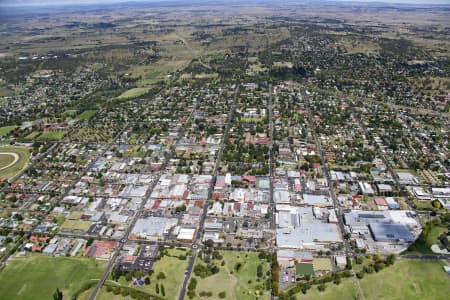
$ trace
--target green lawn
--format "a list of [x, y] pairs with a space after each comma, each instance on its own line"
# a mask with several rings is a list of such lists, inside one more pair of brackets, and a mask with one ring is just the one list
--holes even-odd
[[30, 254], [24, 258], [13, 258], [0, 273], [0, 299], [19, 299], [23, 300], [32, 299], [51, 299], [56, 287], [63, 291], [64, 299], [71, 299], [71, 295], [81, 288], [83, 284], [92, 280], [98, 280], [102, 273], [105, 263], [100, 261], [86, 258], [78, 258], [56, 257], [48, 256], [41, 254]]
[[65, 220], [63, 224], [61, 225], [61, 229], [68, 229], [76, 231], [86, 232], [92, 224], [92, 222], [91, 221], [75, 220]]
[[28, 162], [30, 157], [30, 153], [28, 149], [29, 148], [14, 146], [4, 146], [0, 145], [0, 152], [13, 152], [19, 154], [20, 158], [19, 161], [10, 167], [0, 171], [0, 178], [8, 178], [8, 179], [12, 178], [16, 175], [25, 167]]
[[[211, 299], [218, 299], [218, 293], [222, 292], [226, 292], [226, 299], [230, 299], [251, 300], [255, 299], [257, 289], [256, 286], [260, 285], [264, 287], [264, 278], [269, 267], [266, 261], [258, 259], [258, 253], [252, 252], [224, 251], [219, 251], [225, 261], [225, 265], [221, 267], [221, 261], [214, 260], [215, 264], [219, 266], [220, 270], [218, 273], [203, 279], [192, 275], [191, 278], [196, 277], [198, 283], [196, 289], [196, 297], [193, 299], [200, 299], [198, 296], [201, 291], [214, 293]], [[257, 266], [263, 263], [263, 277], [257, 283]], [[269, 299], [269, 292], [263, 289], [263, 295], [257, 299]], [[235, 269], [236, 263], [241, 263], [241, 267], [238, 272]], [[200, 259], [196, 258], [196, 263], [202, 263]]]
[[32, 140], [37, 137], [40, 133], [39, 131], [34, 131], [32, 132], [26, 136], [25, 135], [24, 139], [29, 141]]
[[143, 95], [149, 91], [149, 88], [134, 88], [126, 91], [118, 97], [116, 98], [121, 99], [126, 99], [135, 98]]
[[79, 115], [78, 114], [77, 119], [79, 119], [81, 121], [89, 119], [95, 115], [97, 111], [98, 110], [88, 110], [86, 111], [85, 111]]
[[139, 146], [130, 146], [124, 153], [124, 157], [141, 157], [141, 158], [145, 157], [146, 153], [146, 151], [142, 151], [145, 149], [143, 147]]
[[0, 127], [0, 138], [5, 136], [7, 135], [17, 127], [18, 126], [2, 126], [4, 127]]
[[411, 246], [409, 252], [408, 250], [406, 254], [434, 254], [431, 249], [431, 246], [434, 244], [441, 246], [441, 242], [437, 238], [443, 233], [448, 231], [447, 226], [443, 225], [433, 225], [426, 236], [424, 240], [420, 239], [420, 238]]
[[[143, 287], [143, 289], [147, 289], [153, 294], [155, 294], [156, 286], [157, 282], [159, 285], [163, 284], [165, 289], [165, 299], [177, 299], [179, 294], [180, 289], [184, 279], [184, 273], [187, 266], [188, 260], [181, 260], [176, 256], [186, 255], [187, 251], [183, 251], [175, 248], [176, 249], [168, 249], [168, 253], [170, 256], [166, 255], [159, 260], [155, 262], [152, 268], [154, 272], [150, 278], [151, 284], [148, 286]], [[166, 278], [158, 280], [157, 276], [160, 272], [164, 273]]]
[[[145, 293], [148, 297], [152, 297], [167, 299], [177, 299], [178, 297], [181, 286], [184, 279], [184, 274], [188, 260], [181, 260], [177, 257], [184, 256], [188, 256], [187, 250], [174, 248], [172, 249], [167, 248], [167, 254], [159, 260], [155, 261], [152, 268], [153, 273], [150, 277], [151, 282], [150, 285], [139, 286], [139, 285], [134, 286], [132, 283], [126, 280], [125, 276], [121, 276], [117, 282], [113, 281], [111, 275], [105, 284], [112, 287], [116, 286], [120, 287], [124, 287]], [[111, 290], [109, 293], [104, 285], [97, 299], [123, 299], [113, 293]], [[156, 283], [160, 286], [164, 284], [165, 296], [163, 296], [161, 291], [158, 295], [156, 291]], [[80, 300], [88, 299], [89, 291], [87, 291], [80, 295]], [[165, 278], [163, 279], [157, 279], [159, 272], [164, 272]], [[129, 298], [134, 299], [130, 294]]]
[[9, 165], [13, 163], [15, 159], [14, 155], [10, 154], [0, 153], [0, 168], [4, 168]]
[[60, 141], [68, 132], [68, 130], [61, 130], [63, 131], [51, 132], [47, 132], [43, 133], [37, 138], [38, 140], [49, 141]]
[[5, 97], [12, 96], [14, 95], [14, 91], [8, 88], [2, 87], [0, 87], [0, 97]]
[[[317, 299], [322, 300], [331, 299], [364, 299], [368, 300], [385, 299], [409, 300], [414, 299], [420, 300], [425, 299], [442, 300], [447, 299], [450, 292], [450, 276], [443, 271], [443, 263], [432, 261], [423, 261], [398, 259], [394, 265], [374, 274], [366, 274], [363, 279], [359, 280], [353, 277], [348, 279], [343, 279], [341, 284], [337, 286], [332, 283], [327, 283], [325, 292], [319, 292], [316, 285], [309, 290], [306, 295], [298, 294], [298, 299]], [[358, 280], [364, 297], [359, 296]]]

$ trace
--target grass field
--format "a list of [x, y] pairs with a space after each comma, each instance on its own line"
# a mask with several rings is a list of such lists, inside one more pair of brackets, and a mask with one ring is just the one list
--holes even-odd
[[[450, 292], [450, 278], [443, 270], [441, 262], [402, 260], [397, 260], [395, 264], [383, 270], [378, 273], [366, 275], [363, 279], [359, 280], [355, 278], [344, 279], [338, 287], [332, 283], [327, 284], [325, 292], [319, 292], [315, 286], [305, 294], [307, 295], [299, 294], [297, 299], [317, 299], [321, 300], [344, 299], [364, 299], [368, 300], [383, 299], [415, 299], [419, 300], [424, 299], [442, 300], [447, 299]], [[364, 295], [360, 297], [360, 289]], [[358, 285], [358, 281], [361, 288]]]
[[95, 115], [97, 111], [95, 110], [89, 110], [85, 111], [78, 115], [77, 118], [78, 119], [81, 121], [89, 119]]
[[57, 287], [63, 292], [64, 299], [71, 299], [71, 295], [81, 288], [83, 284], [92, 280], [98, 280], [104, 268], [104, 263], [96, 260], [84, 258], [72, 258], [47, 256], [40, 254], [30, 254], [24, 258], [13, 258], [4, 269], [0, 273], [0, 299], [19, 299], [23, 300], [32, 299], [51, 299]]
[[[125, 298], [121, 295], [115, 295], [111, 292], [107, 292], [106, 288], [104, 287], [103, 286], [97, 295], [96, 299], [99, 300], [122, 300]], [[78, 296], [77, 300], [88, 300], [93, 290], [93, 288], [90, 289], [82, 293]], [[134, 299], [132, 298], [130, 297], [130, 299]]]
[[119, 96], [118, 95], [117, 99], [129, 99], [138, 97], [143, 95], [149, 91], [149, 88], [134, 88], [129, 90], [128, 90], [123, 93]]
[[[196, 289], [197, 297], [193, 299], [199, 299], [198, 294], [203, 291], [213, 293], [212, 299], [218, 299], [218, 293], [222, 292], [226, 292], [226, 299], [230, 299], [251, 300], [255, 299], [257, 289], [256, 286], [259, 285], [264, 286], [264, 280], [260, 278], [260, 282], [257, 282], [257, 266], [262, 263], [263, 265], [263, 273], [265, 277], [268, 269], [268, 266], [265, 260], [260, 260], [258, 257], [258, 253], [253, 252], [219, 251], [223, 258], [225, 265], [219, 267], [220, 271], [218, 273], [203, 279], [196, 277], [198, 283]], [[264, 290], [263, 295], [258, 297], [258, 299], [269, 299], [269, 292]], [[242, 264], [241, 268], [237, 272], [234, 268], [238, 262]], [[197, 258], [196, 263], [202, 263]]]
[[432, 226], [425, 238], [425, 240], [418, 239], [410, 249], [411, 250], [406, 253], [411, 254], [434, 254], [432, 250], [431, 251], [431, 246], [434, 244], [441, 245], [440, 241], [438, 239], [439, 236], [443, 233], [448, 231], [447, 226], [443, 225], [435, 225], [433, 226]]
[[[0, 178], [8, 178], [8, 179], [12, 178], [16, 175], [25, 167], [29, 160], [30, 154], [29, 149], [24, 147], [10, 146], [1, 146], [0, 144], [0, 153], [3, 152], [10, 152], [17, 153], [20, 157], [18, 162], [17, 162], [13, 165], [5, 169], [0, 171]], [[0, 169], [2, 165], [0, 161]], [[6, 156], [4, 159], [8, 159]]]
[[37, 139], [37, 140], [46, 141], [59, 141], [69, 132], [66, 130], [61, 130], [63, 131], [51, 132], [46, 132], [41, 134]]
[[5, 97], [12, 96], [14, 95], [14, 91], [10, 89], [4, 87], [0, 87], [0, 97]]
[[85, 232], [88, 230], [92, 223], [93, 222], [88, 221], [74, 220], [65, 220], [63, 224], [61, 225], [61, 229], [65, 229], [76, 230], [80, 231]]
[[2, 153], [0, 153], [0, 169], [5, 167], [13, 163], [15, 159], [14, 155], [10, 154]]
[[32, 132], [23, 138], [26, 140], [30, 141], [37, 137], [40, 133], [39, 131], [34, 131]]
[[[115, 285], [123, 287], [127, 287], [141, 291], [151, 295], [155, 295], [167, 299], [177, 299], [181, 285], [184, 279], [184, 272], [187, 266], [187, 260], [181, 260], [177, 257], [188, 254], [184, 250], [173, 248], [175, 249], [168, 249], [168, 254], [155, 262], [152, 268], [153, 274], [150, 276], [151, 284], [142, 286], [133, 286], [131, 282], [127, 282], [123, 275], [118, 282], [108, 281], [113, 286]], [[118, 298], [111, 292], [109, 292], [103, 287], [98, 299], [124, 299], [122, 298]], [[164, 284], [165, 296], [163, 297], [161, 293], [157, 294], [156, 291], [156, 283], [160, 286]], [[163, 279], [157, 279], [157, 277], [160, 272], [164, 272], [165, 278]], [[87, 291], [85, 294], [89, 294]]]
[[132, 146], [128, 148], [127, 149], [124, 153], [124, 156], [127, 157], [141, 157], [141, 158], [145, 157], [146, 153], [146, 151], [143, 151], [144, 148], [140, 146]]
[[[186, 251], [184, 251], [177, 249], [169, 249], [168, 252], [169, 256], [166, 255], [159, 260], [154, 263], [153, 268], [154, 272], [150, 278], [151, 282], [152, 283], [148, 286], [143, 287], [150, 290], [153, 293], [155, 293], [157, 282], [159, 285], [163, 284], [165, 288], [166, 299], [177, 299], [178, 297], [181, 286], [184, 279], [184, 272], [187, 266], [188, 260], [181, 260], [177, 257], [171, 257], [174, 256], [186, 255]], [[157, 280], [157, 275], [161, 272], [165, 273], [166, 279]]]
[[9, 134], [12, 130], [13, 130], [18, 126], [3, 126], [5, 127], [0, 127], [0, 138], [5, 136]]

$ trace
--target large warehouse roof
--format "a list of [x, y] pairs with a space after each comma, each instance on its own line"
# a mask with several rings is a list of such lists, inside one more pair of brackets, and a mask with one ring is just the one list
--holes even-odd
[[414, 241], [414, 237], [410, 230], [406, 225], [398, 224], [387, 224], [373, 223], [369, 224], [369, 228], [375, 241], [387, 242], [394, 241], [403, 241], [410, 242]]

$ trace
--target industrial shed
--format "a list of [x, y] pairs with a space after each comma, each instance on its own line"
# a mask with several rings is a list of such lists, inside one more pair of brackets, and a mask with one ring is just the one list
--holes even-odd
[[370, 231], [374, 240], [381, 242], [399, 242], [397, 241], [411, 242], [415, 240], [414, 236], [406, 225], [400, 224], [390, 224], [374, 223], [370, 223], [369, 226]]

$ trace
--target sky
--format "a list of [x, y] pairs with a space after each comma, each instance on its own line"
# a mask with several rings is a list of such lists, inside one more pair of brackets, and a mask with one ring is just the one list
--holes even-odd
[[[37, 5], [41, 6], [43, 5], [66, 4], [79, 4], [102, 3], [109, 3], [132, 2], [163, 2], [174, 1], [172, 0], [0, 0], [0, 6], [20, 6]], [[389, 3], [422, 4], [450, 4], [450, 0], [332, 0], [330, 1], [351, 2], [382, 2]], [[188, 0], [185, 0], [187, 2], [192, 2]], [[180, 0], [178, 1], [183, 2], [184, 0]], [[298, 2], [303, 2], [300, 0], [298, 0]], [[315, 1], [320, 2], [320, 0]], [[245, 0], [242, 1], [245, 2]]]

